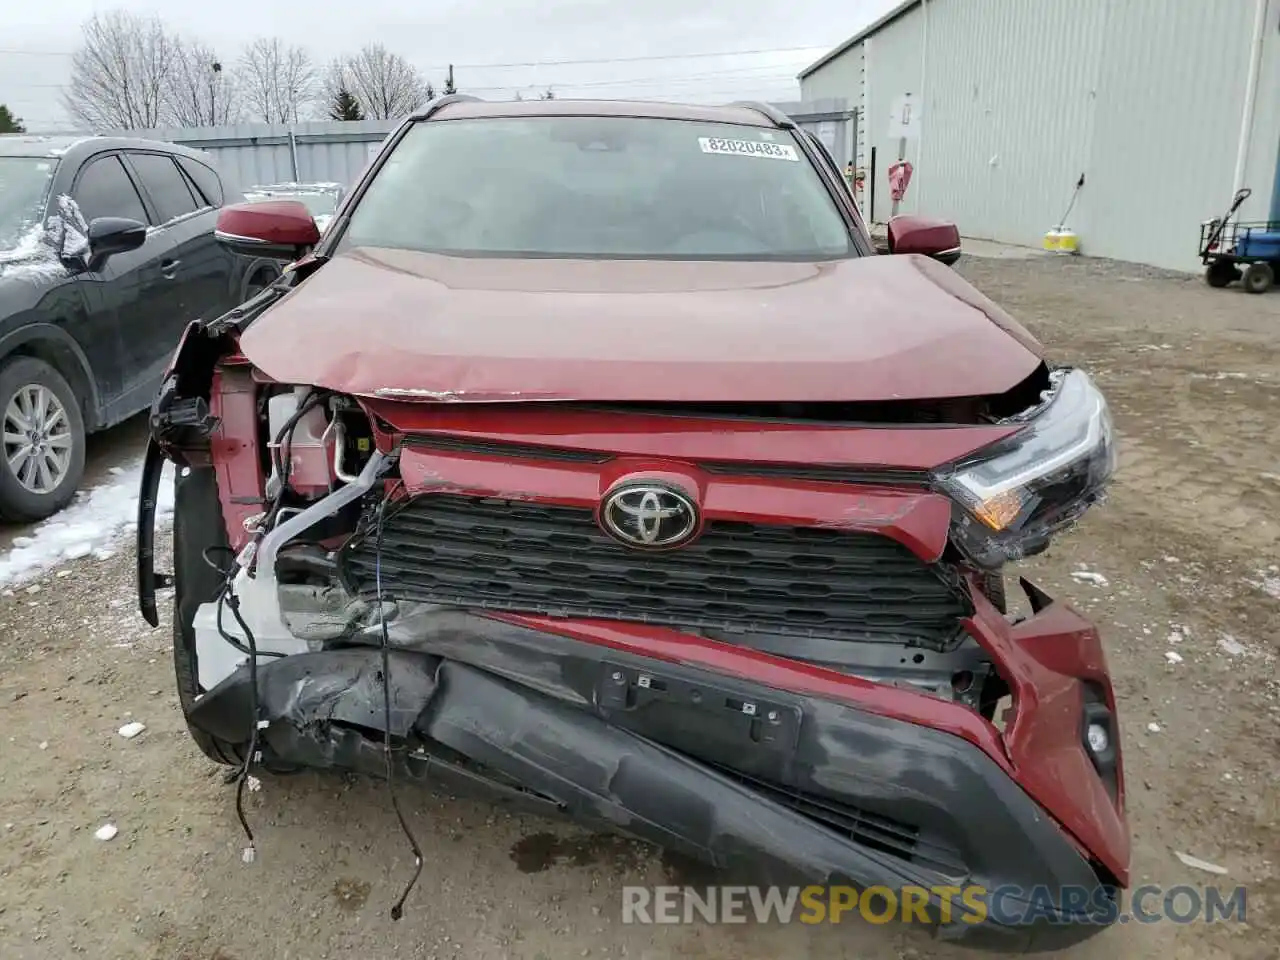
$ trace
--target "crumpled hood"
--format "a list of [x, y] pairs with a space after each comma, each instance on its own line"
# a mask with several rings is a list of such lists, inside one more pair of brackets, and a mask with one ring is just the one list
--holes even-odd
[[1001, 394], [1032, 374], [1042, 349], [1028, 332], [949, 268], [919, 256], [875, 256], [817, 263], [700, 262], [469, 258], [368, 248], [345, 252], [326, 264], [253, 323], [240, 339], [243, 354], [276, 381], [314, 385], [358, 395], [449, 401], [575, 400], [613, 402], [806, 402], [941, 398]]

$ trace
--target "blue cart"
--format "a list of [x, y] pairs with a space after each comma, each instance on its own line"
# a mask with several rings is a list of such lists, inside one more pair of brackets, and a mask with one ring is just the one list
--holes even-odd
[[1262, 293], [1270, 289], [1280, 268], [1280, 221], [1263, 221], [1243, 222], [1233, 219], [1238, 209], [1252, 192], [1247, 187], [1238, 192], [1225, 216], [1201, 223], [1200, 254], [1206, 268], [1205, 279], [1210, 286], [1220, 289], [1239, 279], [1245, 290], [1251, 293]]

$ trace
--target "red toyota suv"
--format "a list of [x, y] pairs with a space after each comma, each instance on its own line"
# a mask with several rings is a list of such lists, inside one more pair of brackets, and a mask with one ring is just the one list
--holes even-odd
[[[453, 95], [406, 119], [341, 205], [322, 240], [306, 207], [287, 199], [222, 211], [218, 237], [231, 248], [291, 261], [281, 280], [241, 308], [188, 329], [154, 405], [139, 519], [139, 603], [154, 626], [157, 588], [174, 585], [174, 654], [179, 694], [193, 738], [242, 785], [251, 768], [335, 767], [466, 790], [611, 829], [771, 881], [924, 889], [938, 935], [996, 948], [1045, 949], [1081, 939], [1113, 922], [1130, 865], [1115, 700], [1097, 629], [1024, 579], [1025, 614], [1007, 609], [1003, 564], [1040, 551], [1103, 494], [1114, 468], [1113, 432], [1106, 402], [1086, 372], [1052, 365], [1027, 330], [946, 266], [960, 255], [955, 226], [905, 216], [889, 224], [889, 255], [878, 254], [847, 188], [820, 141], [768, 107], [565, 101], [490, 103]], [[154, 505], [164, 459], [177, 464], [173, 578], [154, 570]]]

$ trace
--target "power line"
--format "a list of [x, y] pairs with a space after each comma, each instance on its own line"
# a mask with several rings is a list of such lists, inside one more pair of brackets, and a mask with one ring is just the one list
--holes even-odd
[[[531, 86], [557, 85], [594, 87], [633, 84], [658, 84], [672, 82], [681, 83], [699, 81], [705, 79], [742, 80], [765, 79], [793, 79], [795, 74], [778, 72], [783, 68], [773, 65], [766, 66], [742, 67], [691, 74], [674, 74], [667, 76], [652, 75], [611, 80], [561, 81], [541, 79]], [[47, 89], [60, 90], [66, 87], [68, 83], [10, 83], [4, 89]], [[497, 84], [485, 86], [465, 85], [467, 90], [473, 91], [506, 89], [520, 84], [513, 82], [505, 84]], [[767, 70], [767, 75], [758, 73]]]
[[[604, 65], [616, 63], [655, 62], [720, 57], [749, 56], [782, 53], [795, 53], [828, 49], [829, 45], [811, 45], [807, 46], [723, 51], [712, 51], [692, 53], [587, 59], [572, 59], [493, 63], [453, 63], [454, 69], [493, 69], [523, 67], [586, 65]], [[75, 56], [73, 51], [35, 51], [0, 48], [0, 55], [65, 57]], [[436, 70], [446, 69], [448, 64], [427, 66], [423, 69]]]
[[573, 60], [573, 59], [503, 63], [453, 64], [457, 69], [486, 69], [516, 67], [562, 66], [569, 65], [600, 65], [629, 62], [650, 62], [720, 57], [760, 55], [779, 53], [796, 53], [804, 51], [825, 50], [830, 45], [812, 45], [812, 46], [729, 51], [706, 52], [682, 54], [652, 55]]

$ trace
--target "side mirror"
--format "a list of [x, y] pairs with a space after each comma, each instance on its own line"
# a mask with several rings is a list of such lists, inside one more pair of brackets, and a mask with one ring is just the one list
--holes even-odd
[[133, 219], [113, 217], [97, 217], [88, 224], [88, 269], [95, 271], [99, 270], [108, 258], [113, 255], [137, 249], [145, 243], [148, 229], [146, 225]]
[[224, 207], [219, 213], [215, 229], [215, 238], [234, 252], [250, 256], [265, 257], [290, 261], [298, 259], [320, 240], [320, 231], [309, 209], [298, 200], [270, 200], [266, 201], [242, 203]]
[[912, 215], [901, 215], [890, 219], [887, 229], [889, 254], [922, 254], [945, 264], [954, 264], [961, 257], [961, 242], [958, 228], [954, 223]]

